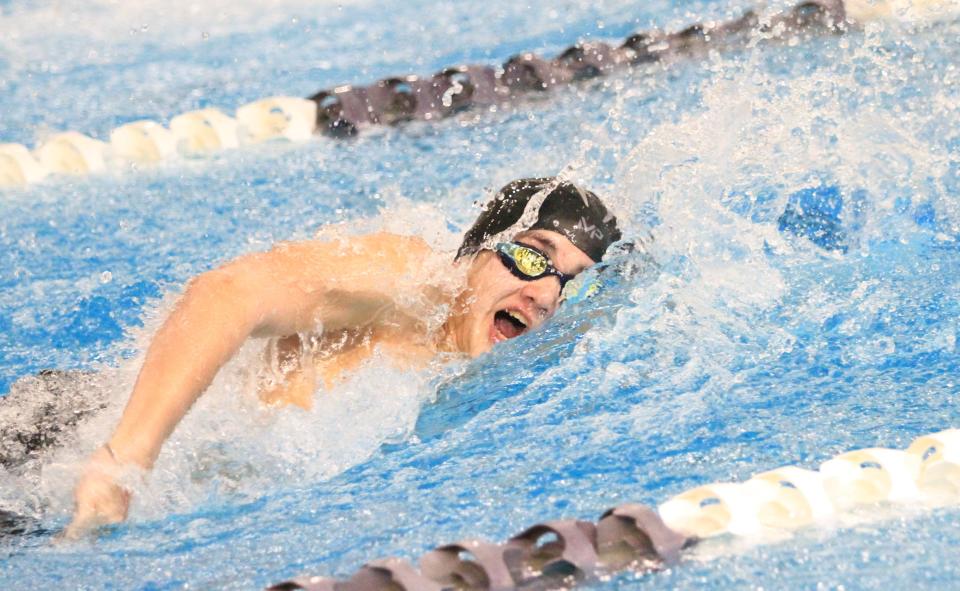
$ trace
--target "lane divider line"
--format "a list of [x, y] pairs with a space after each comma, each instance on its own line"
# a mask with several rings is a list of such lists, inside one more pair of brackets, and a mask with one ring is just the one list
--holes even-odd
[[469, 64], [446, 68], [428, 78], [412, 75], [386, 78], [365, 87], [344, 85], [321, 91], [307, 98], [272, 96], [239, 107], [232, 117], [214, 107], [173, 116], [168, 129], [156, 122], [136, 121], [111, 130], [108, 143], [71, 131], [52, 136], [33, 152], [39, 168], [9, 143], [0, 148], [0, 188], [21, 186], [54, 176], [99, 173], [111, 166], [119, 168], [158, 162], [175, 157], [200, 158], [248, 144], [270, 141], [304, 142], [319, 134], [334, 138], [350, 138], [369, 126], [401, 124], [410, 121], [435, 121], [469, 109], [493, 109], [557, 87], [610, 74], [614, 71], [652, 64], [667, 65], [673, 61], [704, 55], [711, 51], [745, 47], [754, 39], [786, 43], [820, 34], [841, 34], [850, 28], [842, 0], [808, 0], [778, 14], [762, 15], [752, 11], [728, 22], [696, 24], [676, 32], [651, 31], [633, 34], [617, 46], [595, 41], [578, 43], [549, 59], [527, 52], [511, 57], [500, 67]]
[[267, 591], [497, 591], [568, 588], [625, 570], [646, 574], [676, 565], [683, 551], [703, 539], [724, 535], [755, 536], [770, 530], [794, 530], [828, 520], [844, 510], [879, 504], [938, 506], [960, 503], [960, 429], [950, 429], [916, 438], [906, 450], [871, 448], [842, 453], [820, 464], [819, 472], [791, 465], [756, 474], [743, 483], [729, 482], [702, 485], [681, 493], [660, 504], [657, 511], [640, 504], [626, 504], [604, 511], [597, 523], [569, 518], [536, 524], [500, 544], [472, 538], [440, 546], [422, 555], [418, 569], [400, 558], [392, 557], [366, 563], [350, 578], [342, 581], [318, 576], [302, 576], [270, 586]]

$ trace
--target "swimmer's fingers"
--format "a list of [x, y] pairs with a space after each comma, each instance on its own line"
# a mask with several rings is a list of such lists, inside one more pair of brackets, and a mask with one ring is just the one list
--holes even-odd
[[121, 488], [119, 494], [111, 494], [96, 500], [81, 500], [79, 497], [73, 519], [64, 531], [62, 537], [68, 540], [78, 539], [102, 526], [125, 521], [129, 504], [129, 493]]
[[75, 539], [100, 526], [125, 521], [128, 511], [131, 495], [128, 490], [118, 483], [118, 479], [123, 469], [106, 450], [101, 449], [93, 454], [75, 490], [75, 509], [73, 519], [63, 533], [64, 539]]

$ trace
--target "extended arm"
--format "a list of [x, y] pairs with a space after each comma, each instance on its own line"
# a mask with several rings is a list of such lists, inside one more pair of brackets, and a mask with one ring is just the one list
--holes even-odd
[[284, 335], [323, 327], [348, 328], [368, 321], [372, 309], [389, 305], [391, 298], [386, 288], [396, 288], [397, 281], [384, 280], [384, 273], [403, 277], [415, 256], [424, 254], [422, 241], [382, 235], [333, 244], [309, 242], [283, 245], [269, 252], [246, 256], [194, 279], [172, 313], [154, 337], [128, 403], [108, 446], [94, 453], [76, 489], [77, 509], [67, 535], [74, 535], [100, 523], [120, 521], [125, 518], [130, 495], [115, 481], [122, 466], [132, 464], [148, 470], [153, 465], [163, 444], [184, 415], [249, 336]]

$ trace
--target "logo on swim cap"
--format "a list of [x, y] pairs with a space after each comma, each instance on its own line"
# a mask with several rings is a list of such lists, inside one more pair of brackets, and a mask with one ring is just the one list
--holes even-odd
[[622, 237], [616, 219], [595, 194], [568, 181], [551, 177], [521, 179], [514, 181], [503, 187], [493, 199], [487, 203], [478, 219], [468, 231], [457, 254], [457, 258], [473, 254], [482, 248], [484, 242], [519, 223], [532, 199], [545, 192], [533, 223], [517, 228], [518, 232], [525, 230], [544, 229], [561, 233], [594, 261], [600, 261], [609, 246]]
[[585, 218], [581, 217], [579, 223], [573, 227], [576, 229], [586, 233], [592, 238], [596, 240], [603, 240], [603, 233], [597, 226], [589, 224]]

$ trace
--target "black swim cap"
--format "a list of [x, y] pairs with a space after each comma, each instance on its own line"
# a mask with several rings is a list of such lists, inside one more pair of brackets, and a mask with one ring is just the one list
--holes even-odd
[[600, 261], [608, 247], [622, 237], [616, 219], [593, 192], [581, 188], [570, 182], [551, 177], [516, 180], [503, 187], [498, 193], [484, 208], [480, 216], [466, 234], [463, 242], [457, 253], [458, 258], [476, 253], [487, 239], [508, 229], [519, 221], [529, 201], [535, 196], [547, 191], [533, 224], [520, 230], [544, 229], [560, 233], [596, 262]]

